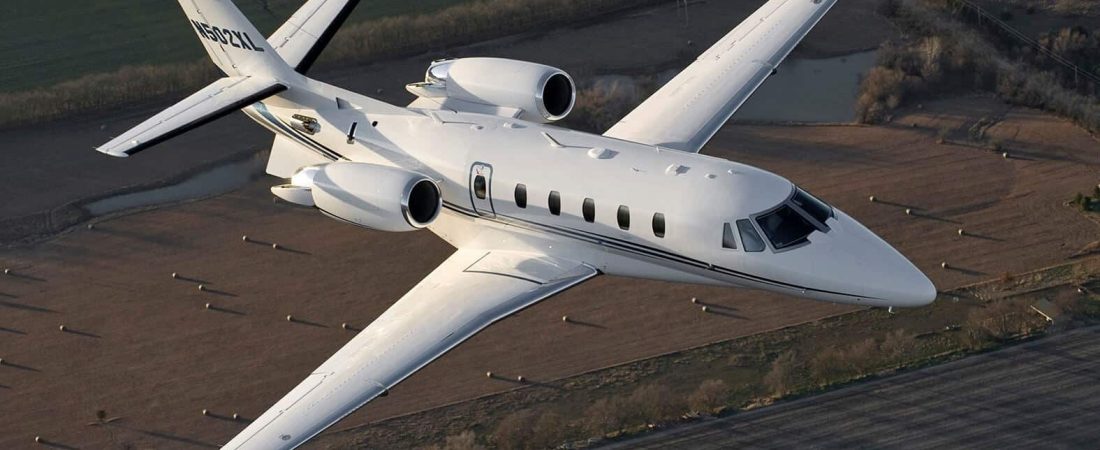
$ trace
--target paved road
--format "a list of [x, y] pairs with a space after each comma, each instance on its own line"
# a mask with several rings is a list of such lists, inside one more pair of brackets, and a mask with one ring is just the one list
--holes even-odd
[[1034, 448], [1100, 448], [1100, 327], [1092, 327], [1002, 350], [745, 413], [687, 425], [607, 446], [612, 449], [690, 448], [695, 449], [743, 448]]

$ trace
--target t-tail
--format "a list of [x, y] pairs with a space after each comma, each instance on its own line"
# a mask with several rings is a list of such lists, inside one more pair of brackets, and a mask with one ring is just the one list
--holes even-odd
[[98, 148], [99, 152], [118, 157], [127, 157], [255, 103], [305, 84], [305, 74], [354, 7], [358, 4], [358, 0], [310, 0], [269, 38], [265, 39], [230, 0], [179, 0], [191, 27], [213, 61], [225, 75], [199, 91]]

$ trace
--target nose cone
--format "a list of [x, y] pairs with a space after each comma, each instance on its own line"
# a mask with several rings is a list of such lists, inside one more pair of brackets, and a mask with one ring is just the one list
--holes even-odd
[[933, 302], [937, 296], [937, 289], [925, 274], [894, 248], [854, 219], [840, 211], [836, 211], [837, 223], [828, 234], [836, 254], [840, 255], [842, 269], [851, 271], [854, 276], [849, 282], [851, 291], [871, 298], [883, 300], [888, 306], [909, 307], [925, 306]]
[[816, 232], [809, 237], [810, 244], [785, 252], [777, 253], [775, 270], [794, 276], [791, 280], [792, 284], [800, 283], [809, 288], [805, 292], [806, 296], [831, 301], [841, 301], [878, 306], [909, 307], [925, 306], [933, 302], [938, 294], [936, 288], [924, 274], [894, 248], [861, 224], [839, 210], [835, 210], [836, 218], [829, 220], [830, 231], [826, 233]]

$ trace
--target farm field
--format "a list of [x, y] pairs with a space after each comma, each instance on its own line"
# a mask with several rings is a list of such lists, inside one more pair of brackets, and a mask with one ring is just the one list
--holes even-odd
[[[259, 414], [352, 336], [339, 325], [361, 326], [373, 319], [449, 253], [446, 244], [427, 233], [383, 234], [348, 227], [308, 210], [272, 204], [265, 179], [237, 192], [212, 199], [114, 218], [31, 247], [0, 251], [0, 264], [24, 275], [0, 278], [2, 309], [0, 352], [12, 365], [0, 369], [0, 384], [8, 419], [0, 427], [0, 447], [18, 447], [43, 433], [64, 444], [97, 447], [128, 442], [141, 446], [218, 445], [238, 431], [244, 423], [223, 418], [237, 412], [247, 420]], [[1100, 237], [1100, 227], [1064, 203], [1077, 191], [1092, 187], [1100, 160], [1093, 138], [1069, 123], [1032, 110], [1007, 108], [991, 99], [969, 98], [932, 103], [899, 121], [918, 126], [864, 127], [727, 126], [705, 151], [783, 173], [861, 221], [907, 254], [942, 290], [1063, 262]], [[487, 370], [543, 382], [651, 356], [836, 315], [853, 308], [753, 292], [602, 277], [494, 325], [342, 422], [337, 430], [515, 388], [513, 383], [484, 377]], [[935, 142], [937, 128], [961, 129], [986, 116], [999, 118], [992, 130], [1017, 157], [1008, 159], [984, 149]], [[117, 427], [87, 429], [99, 408], [124, 419]], [[703, 314], [690, 297], [726, 307], [729, 315]], [[242, 235], [284, 246], [284, 250], [240, 241]], [[563, 326], [562, 314], [592, 326]], [[286, 322], [289, 313], [301, 321]], [[952, 269], [938, 267], [946, 259]]]
[[[113, 71], [127, 65], [168, 63], [196, 60], [206, 56], [176, 1], [154, 0], [99, 0], [74, 2], [69, 0], [6, 0], [0, 7], [0, 92], [13, 91], [45, 86], [89, 74]], [[363, 2], [349, 19], [349, 23], [392, 16], [425, 13], [471, 0], [369, 0]], [[303, 0], [235, 0], [237, 4], [262, 33], [269, 35], [302, 4]]]
[[[0, 268], [11, 268], [15, 275], [0, 275], [0, 413], [0, 448], [29, 448], [38, 435], [62, 448], [195, 448], [219, 446], [267, 408], [353, 335], [353, 329], [368, 324], [452, 251], [431, 233], [376, 233], [337, 223], [313, 211], [272, 203], [268, 187], [281, 182], [267, 176], [226, 195], [98, 219], [93, 229], [78, 226], [35, 244], [0, 249]], [[786, 176], [856, 218], [910, 257], [943, 291], [1071, 261], [1100, 239], [1100, 225], [1066, 203], [1078, 192], [1092, 192], [1100, 164], [1096, 138], [1065, 120], [1036, 110], [1008, 106], [988, 96], [947, 97], [902, 110], [887, 126], [788, 126], [732, 122], [702, 152], [751, 164]], [[399, 435], [382, 448], [409, 448], [434, 443], [416, 439], [415, 428], [400, 429], [400, 418], [507, 391], [526, 390], [515, 382], [484, 377], [489, 370], [551, 388], [560, 380], [596, 370], [845, 314], [855, 308], [747, 291], [601, 277], [488, 328], [319, 437], [309, 448], [345, 448], [374, 433]], [[270, 135], [237, 115], [124, 162], [95, 153], [90, 148], [175, 100], [163, 99], [163, 104], [132, 105], [118, 111], [0, 131], [0, 189], [10, 201], [0, 203], [0, 226], [81, 199], [152, 184], [270, 146]], [[485, 55], [526, 59], [559, 66], [576, 76], [651, 73], [672, 68], [724, 33], [758, 2], [697, 2], [688, 28], [670, 5], [633, 11], [600, 24], [557, 29], [381, 63], [319, 71], [319, 78], [401, 105], [410, 98], [400, 87], [419, 78], [431, 57]], [[794, 55], [838, 55], [873, 47], [896, 32], [871, 11], [875, 0], [851, 0], [838, 5]], [[149, 13], [179, 27], [180, 41], [198, 48], [173, 3]], [[263, 2], [290, 12], [292, 2], [236, 0], [258, 22]], [[88, 427], [100, 410], [113, 420], [110, 426]], [[441, 2], [390, 2], [395, 11]], [[365, 1], [356, 14], [377, 17], [374, 2]], [[725, 313], [703, 313], [693, 296]], [[987, 141], [968, 138], [977, 125]], [[31, 4], [14, 0], [2, 8]]]

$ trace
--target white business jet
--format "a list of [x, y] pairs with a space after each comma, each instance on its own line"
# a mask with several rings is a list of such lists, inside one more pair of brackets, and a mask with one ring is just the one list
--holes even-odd
[[371, 229], [397, 232], [429, 229], [458, 249], [453, 255], [225, 446], [232, 449], [284, 449], [300, 445], [492, 323], [600, 274], [757, 289], [824, 301], [881, 307], [917, 307], [934, 301], [937, 289], [906, 258], [854, 219], [779, 176], [760, 169], [697, 153], [825, 14], [837, 0], [771, 0], [602, 136], [546, 125], [566, 117], [574, 106], [576, 87], [569, 75], [553, 67], [507, 59], [471, 58], [434, 61], [422, 81], [406, 86], [417, 98], [409, 107], [395, 106], [310, 79], [304, 75], [353, 8], [356, 0], [310, 0], [271, 36], [265, 40], [229, 0], [180, 0], [192, 27], [225, 77], [97, 149], [112, 156], [126, 157], [239, 109], [276, 134], [266, 172], [290, 181], [271, 190], [289, 203], [315, 208], [340, 221]]

